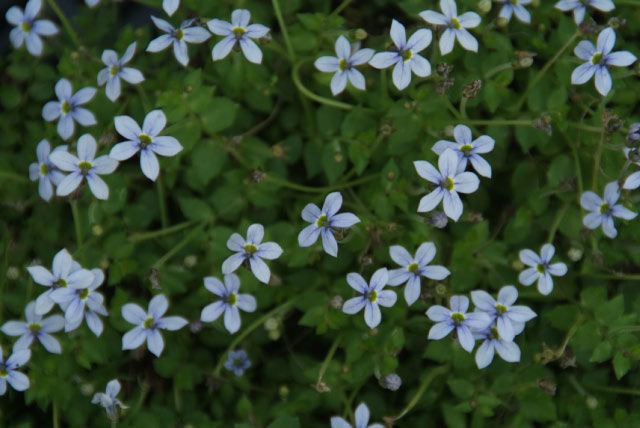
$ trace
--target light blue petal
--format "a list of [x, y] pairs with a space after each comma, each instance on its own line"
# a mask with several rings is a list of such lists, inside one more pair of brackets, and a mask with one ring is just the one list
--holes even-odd
[[156, 321], [157, 328], [166, 330], [170, 331], [174, 331], [178, 330], [182, 328], [189, 323], [187, 320], [179, 316], [167, 316], [169, 317], [164, 317]]
[[547, 269], [550, 274], [556, 276], [564, 276], [567, 272], [567, 266], [565, 263], [560, 262], [549, 265]]
[[338, 251], [338, 244], [335, 238], [331, 229], [325, 228], [321, 228], [321, 234], [323, 247], [326, 253], [334, 257], [337, 257]]
[[601, 95], [606, 96], [610, 92], [612, 85], [612, 80], [609, 72], [606, 66], [598, 66], [595, 75], [595, 86], [597, 90]]
[[428, 339], [435, 340], [439, 340], [447, 336], [454, 328], [453, 323], [444, 321], [446, 322], [440, 322], [433, 325], [429, 331], [428, 335]]
[[283, 251], [279, 244], [272, 242], [266, 242], [258, 245], [258, 251], [254, 254], [258, 257], [269, 260], [273, 260], [276, 259], [282, 255]]
[[495, 341], [495, 349], [498, 353], [502, 359], [508, 362], [516, 362], [520, 361], [521, 353], [519, 348], [516, 343], [500, 340]]
[[490, 340], [485, 340], [479, 347], [476, 352], [475, 359], [477, 365], [479, 369], [486, 368], [492, 361], [494, 357], [494, 341]]
[[143, 323], [147, 318], [147, 314], [140, 306], [136, 304], [130, 303], [123, 305], [121, 309], [122, 317], [128, 322], [135, 325], [139, 325]]
[[342, 307], [342, 311], [347, 314], [354, 314], [358, 312], [364, 308], [366, 300], [366, 298], [362, 296], [356, 297], [348, 300], [344, 303]]
[[224, 313], [224, 323], [225, 327], [229, 332], [229, 333], [233, 334], [238, 331], [241, 325], [241, 321], [239, 311], [237, 307], [233, 306], [227, 306]]
[[159, 163], [157, 158], [153, 152], [149, 148], [145, 148], [140, 151], [140, 163], [141, 169], [144, 175], [148, 178], [155, 182], [159, 173]]
[[396, 263], [401, 266], [407, 267], [413, 262], [413, 258], [409, 252], [403, 247], [399, 245], [394, 245], [389, 248], [389, 253], [392, 260]]
[[540, 275], [538, 280], [537, 285], [538, 290], [541, 294], [546, 295], [550, 294], [553, 289], [553, 280], [551, 276], [548, 272], [545, 272], [545, 274]]
[[417, 212], [428, 212], [434, 209], [443, 199], [446, 192], [440, 187], [438, 187], [430, 193], [422, 197], [420, 201], [419, 206]]
[[251, 270], [256, 278], [260, 281], [266, 284], [269, 282], [270, 276], [270, 270], [266, 263], [259, 258], [254, 256], [255, 257], [250, 258], [250, 262]]
[[614, 224], [613, 217], [609, 215], [605, 216], [603, 216], [602, 223], [602, 229], [605, 235], [610, 238], [614, 239], [617, 235], [617, 231]]
[[148, 350], [156, 356], [156, 357], [160, 357], [164, 348], [164, 341], [162, 335], [158, 329], [153, 329], [155, 330], [150, 330], [147, 334], [147, 344]]
[[406, 88], [410, 84], [411, 80], [411, 65], [403, 61], [398, 61], [394, 67], [392, 74], [392, 79], [394, 84], [398, 90], [402, 90]]
[[518, 279], [520, 283], [526, 286], [528, 286], [532, 284], [538, 279], [540, 275], [536, 268], [535, 267], [531, 267], [524, 270], [520, 273]]
[[367, 428], [369, 421], [370, 417], [370, 413], [368, 408], [366, 404], [363, 402], [357, 406], [355, 413], [355, 420], [357, 428], [364, 427], [362, 428]]
[[446, 268], [442, 266], [427, 266], [421, 270], [421, 275], [434, 280], [442, 280], [450, 275], [450, 271]]
[[89, 173], [87, 176], [87, 181], [92, 192], [96, 198], [103, 200], [107, 200], [109, 196], [109, 190], [106, 184], [97, 174], [93, 173]]
[[38, 335], [38, 339], [43, 346], [48, 352], [56, 354], [61, 354], [62, 351], [60, 343], [57, 339], [50, 335], [46, 333], [41, 333]]
[[213, 61], [221, 60], [227, 56], [231, 51], [237, 40], [235, 36], [227, 36], [218, 42], [214, 47], [212, 51], [212, 55]]
[[59, 196], [66, 196], [76, 190], [82, 181], [84, 177], [77, 171], [75, 171], [65, 177], [58, 185], [55, 193]]
[[411, 277], [416, 275], [411, 273], [405, 268], [401, 268], [399, 269], [395, 269], [389, 270], [388, 275], [389, 273], [389, 278], [388, 285], [393, 286], [397, 286], [402, 284], [408, 281]]
[[[491, 178], [492, 174], [492, 170], [490, 164], [482, 157], [476, 154], [472, 154], [470, 158], [471, 163], [478, 174], [484, 177]], [[456, 189], [459, 190], [461, 189]]]
[[402, 60], [402, 59], [397, 52], [382, 52], [375, 54], [369, 62], [371, 66], [377, 69], [384, 69], [389, 67]]
[[451, 317], [452, 311], [449, 309], [440, 305], [432, 305], [426, 312], [427, 317], [431, 320], [435, 322], [451, 322]]
[[298, 236], [298, 242], [301, 247], [307, 247], [313, 245], [317, 240], [321, 232], [321, 228], [317, 227], [315, 224], [311, 224], [303, 229]]
[[381, 290], [378, 294], [377, 303], [382, 306], [385, 307], [391, 307], [395, 304], [397, 300], [397, 296], [395, 292], [391, 290]]
[[471, 298], [477, 310], [489, 312], [494, 312], [497, 301], [488, 293], [482, 290], [475, 290], [471, 292]]
[[15, 370], [11, 370], [8, 375], [7, 380], [10, 385], [17, 391], [23, 391], [29, 388], [30, 384], [28, 377], [24, 374]]
[[247, 37], [243, 37], [240, 41], [240, 45], [241, 49], [247, 60], [255, 64], [261, 64], [263, 55], [259, 47], [254, 41]]
[[368, 285], [364, 279], [360, 274], [352, 272], [347, 274], [346, 278], [347, 282], [353, 289], [362, 294], [365, 294], [368, 290]]
[[532, 310], [528, 306], [519, 305], [514, 306], [510, 306], [508, 310], [505, 315], [511, 320], [515, 322], [526, 322], [536, 317], [538, 315]]
[[462, 202], [460, 198], [456, 192], [443, 191], [443, 206], [445, 214], [454, 221], [458, 220], [462, 214], [463, 210], [463, 206]]
[[226, 306], [227, 306], [222, 300], [215, 302], [205, 306], [201, 312], [201, 316], [200, 320], [203, 322], [212, 322], [219, 318], [225, 310]]
[[229, 274], [233, 272], [243, 263], [246, 258], [244, 253], [236, 253], [229, 257], [223, 262], [221, 270], [224, 275]]
[[421, 290], [421, 284], [420, 277], [416, 275], [411, 275], [405, 287], [404, 292], [404, 297], [409, 307], [419, 298]]
[[456, 328], [458, 340], [462, 348], [468, 352], [472, 352], [475, 342], [470, 330], [465, 325], [461, 325]]
[[497, 328], [500, 338], [508, 341], [512, 341], [515, 336], [515, 331], [511, 321], [508, 317], [504, 316], [499, 316], [497, 319]]
[[372, 303], [367, 299], [365, 303], [365, 308], [364, 315], [365, 323], [372, 329], [378, 326], [381, 320], [381, 312], [379, 307], [377, 303]]
[[501, 288], [498, 294], [497, 301], [503, 305], [508, 307], [512, 305], [516, 302], [518, 295], [517, 288], [511, 285], [508, 285]]

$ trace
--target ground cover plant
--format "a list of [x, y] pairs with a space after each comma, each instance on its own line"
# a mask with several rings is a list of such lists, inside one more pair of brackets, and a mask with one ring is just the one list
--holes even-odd
[[0, 196], [2, 203], [0, 278], [0, 425], [10, 427], [332, 427], [630, 427], [639, 426], [640, 282], [640, 123], [639, 101], [640, 3], [634, 0], [397, 0], [134, 0], [29, 0], [6, 5], [2, 38]]

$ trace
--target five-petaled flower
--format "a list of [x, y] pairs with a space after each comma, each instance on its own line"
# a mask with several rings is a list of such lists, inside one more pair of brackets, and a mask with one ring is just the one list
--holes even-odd
[[15, 48], [19, 48], [22, 44], [26, 42], [27, 51], [34, 56], [39, 56], [42, 54], [43, 44], [40, 36], [52, 36], [58, 34], [58, 28], [54, 23], [48, 20], [35, 20], [42, 7], [42, 0], [29, 0], [26, 5], [24, 11], [19, 6], [12, 6], [6, 13], [6, 18], [9, 23], [15, 27], [10, 31], [9, 35], [11, 42]]
[[247, 261], [253, 273], [258, 280], [266, 284], [270, 281], [270, 269], [262, 259], [273, 260], [278, 258], [283, 252], [282, 248], [275, 242], [271, 242], [261, 243], [264, 236], [264, 227], [260, 224], [252, 224], [247, 231], [247, 237], [246, 241], [239, 233], [233, 233], [227, 242], [227, 248], [236, 253], [226, 259], [222, 265], [222, 272], [225, 276], [235, 271], [243, 262]]
[[252, 295], [246, 294], [239, 294], [240, 281], [237, 275], [232, 273], [224, 276], [224, 285], [217, 277], [205, 277], [204, 282], [205, 288], [221, 298], [219, 300], [204, 307], [201, 313], [201, 321], [206, 322], [213, 322], [224, 313], [224, 324], [226, 329], [232, 334], [238, 331], [241, 325], [241, 320], [239, 310], [250, 312], [255, 312], [257, 305], [256, 300]]
[[35, 309], [36, 303], [33, 301], [28, 303], [25, 309], [26, 322], [18, 321], [7, 321], [2, 327], [2, 332], [10, 336], [21, 336], [14, 344], [13, 350], [26, 349], [30, 347], [34, 339], [38, 340], [48, 352], [59, 354], [61, 353], [61, 346], [58, 340], [50, 334], [64, 329], [65, 319], [60, 315], [53, 315], [43, 319], [41, 315], [36, 314]]
[[117, 53], [113, 50], [107, 50], [103, 51], [101, 59], [105, 66], [97, 75], [97, 82], [99, 86], [106, 85], [106, 95], [111, 101], [115, 101], [121, 94], [121, 87], [120, 78], [131, 84], [137, 84], [144, 81], [144, 76], [139, 70], [124, 66], [132, 59], [136, 49], [137, 42], [133, 42], [127, 48], [121, 59], [118, 59]]
[[189, 63], [188, 48], [187, 43], [202, 43], [209, 39], [211, 35], [207, 30], [199, 26], [190, 27], [195, 21], [194, 19], [184, 20], [177, 29], [165, 20], [151, 16], [154, 23], [159, 29], [167, 33], [160, 36], [150, 42], [146, 50], [149, 52], [159, 52], [173, 45], [174, 56], [180, 64], [186, 67]]
[[157, 136], [166, 126], [167, 118], [161, 110], [154, 110], [146, 115], [141, 129], [135, 120], [128, 116], [118, 116], [114, 118], [115, 127], [119, 134], [128, 140], [117, 144], [111, 149], [109, 156], [119, 161], [127, 160], [140, 151], [140, 164], [143, 174], [148, 178], [155, 181], [159, 173], [159, 163], [156, 154], [163, 156], [173, 156], [180, 152], [183, 148], [176, 138], [169, 136]]
[[638, 58], [628, 51], [611, 52], [614, 46], [616, 38], [615, 31], [610, 26], [601, 31], [598, 37], [596, 46], [590, 41], [584, 40], [579, 43], [574, 50], [575, 55], [586, 62], [576, 68], [571, 75], [571, 84], [584, 84], [595, 75], [595, 86], [597, 90], [601, 95], [606, 96], [612, 88], [612, 79], [607, 66], [623, 67], [631, 65]]
[[[474, 339], [483, 341], [478, 348], [475, 355], [475, 360], [479, 370], [487, 367], [492, 361], [494, 357], [496, 350], [498, 354], [504, 361], [511, 362], [520, 362], [521, 352], [518, 346], [515, 342], [506, 340], [499, 334], [496, 325], [477, 332], [473, 332]], [[515, 334], [519, 334], [524, 327], [524, 322], [516, 326]]]
[[414, 165], [419, 175], [423, 178], [437, 186], [432, 192], [424, 196], [419, 203], [418, 212], [428, 212], [432, 210], [443, 200], [443, 205], [444, 211], [452, 220], [457, 221], [463, 212], [463, 205], [458, 193], [473, 193], [479, 188], [479, 179], [473, 172], [461, 172], [458, 166], [460, 162], [458, 155], [452, 149], [446, 149], [439, 157], [438, 161], [439, 171], [427, 161], [414, 161]]
[[467, 29], [476, 27], [481, 23], [481, 18], [476, 12], [466, 12], [459, 16], [457, 14], [457, 7], [454, 0], [440, 0], [440, 7], [443, 14], [430, 10], [422, 11], [419, 15], [427, 22], [431, 24], [445, 27], [439, 43], [441, 54], [445, 55], [449, 53], [453, 50], [454, 44], [456, 38], [463, 48], [476, 53], [478, 49], [478, 42]]
[[[64, 177], [64, 174], [59, 171], [49, 158], [51, 151], [50, 143], [45, 139], [38, 144], [36, 151], [37, 162], [31, 163], [29, 167], [29, 176], [32, 182], [38, 180], [39, 184], [38, 190], [40, 195], [45, 201], [49, 201], [53, 195], [53, 185], [57, 186]], [[67, 145], [55, 147], [54, 152], [58, 150], [67, 150]]]
[[164, 341], [160, 331], [162, 329], [172, 331], [179, 330], [189, 322], [185, 319], [178, 316], [173, 316], [163, 317], [168, 308], [168, 302], [166, 298], [163, 294], [159, 294], [151, 299], [146, 313], [139, 305], [131, 303], [123, 305], [122, 310], [122, 315], [125, 320], [130, 323], [137, 326], [126, 333], [122, 339], [122, 350], [136, 349], [146, 341], [147, 345], [149, 351], [159, 358], [164, 348]]
[[113, 379], [107, 383], [105, 393], [99, 392], [95, 393], [91, 401], [92, 404], [99, 404], [104, 407], [110, 419], [117, 419], [118, 406], [121, 409], [125, 409], [129, 407], [125, 405], [116, 397], [120, 391], [121, 386], [117, 379]]
[[66, 151], [56, 151], [50, 154], [50, 159], [59, 170], [70, 172], [65, 178], [61, 180], [57, 187], [56, 193], [59, 197], [68, 195], [80, 186], [83, 180], [86, 179], [92, 192], [96, 198], [104, 200], [108, 199], [109, 195], [109, 189], [107, 185], [98, 175], [111, 174], [118, 167], [118, 162], [114, 159], [106, 155], [101, 156], [96, 158], [97, 143], [92, 135], [88, 134], [84, 134], [79, 139], [77, 145], [77, 157]]
[[522, 5], [528, 5], [534, 0], [496, 0], [500, 3], [504, 4], [501, 9], [499, 13], [499, 17], [506, 19], [508, 23], [514, 13], [516, 17], [521, 22], [529, 24], [531, 21], [531, 17], [529, 11]]
[[495, 323], [499, 337], [507, 341], [512, 341], [520, 327], [520, 325], [536, 317], [536, 313], [532, 311], [529, 307], [521, 305], [513, 305], [517, 299], [518, 295], [517, 289], [513, 285], [508, 285], [501, 288], [498, 294], [497, 300], [485, 291], [477, 290], [471, 292], [471, 298], [475, 306], [476, 310], [486, 312]]
[[565, 12], [569, 11], [573, 11], [574, 22], [578, 25], [583, 22], [587, 6], [590, 6], [603, 12], [608, 12], [614, 9], [615, 6], [612, 0], [561, 0], [555, 4], [555, 8]]
[[6, 393], [7, 383], [12, 386], [12, 388], [18, 391], [23, 391], [29, 388], [30, 384], [28, 377], [24, 374], [16, 370], [18, 368], [25, 364], [31, 358], [31, 351], [28, 349], [15, 350], [6, 361], [3, 358], [3, 352], [0, 346], [0, 397]]
[[92, 112], [84, 108], [78, 106], [88, 103], [95, 95], [98, 89], [91, 87], [86, 87], [73, 94], [71, 84], [68, 79], [62, 78], [55, 84], [55, 91], [58, 101], [50, 101], [45, 104], [42, 111], [43, 118], [47, 121], [53, 121], [59, 118], [57, 126], [57, 131], [63, 140], [68, 140], [73, 134], [75, 130], [75, 121], [84, 126], [91, 126], [97, 123], [96, 119]]
[[369, 284], [364, 279], [359, 273], [351, 273], [347, 274], [347, 281], [350, 286], [360, 294], [360, 296], [352, 298], [346, 301], [342, 307], [342, 311], [347, 314], [354, 314], [365, 308], [364, 315], [365, 323], [372, 329], [376, 327], [381, 321], [381, 312], [379, 306], [390, 307], [394, 305], [397, 299], [396, 292], [389, 290], [383, 290], [388, 283], [388, 272], [386, 268], [380, 268], [374, 272]]
[[366, 48], [362, 49], [352, 48], [347, 39], [342, 35], [335, 41], [335, 50], [337, 57], [327, 56], [319, 57], [314, 63], [315, 67], [322, 72], [328, 72], [335, 73], [331, 81], [331, 91], [334, 96], [342, 92], [346, 87], [348, 80], [356, 88], [362, 90], [366, 89], [364, 75], [354, 67], [367, 63], [372, 58], [375, 53], [373, 49]]
[[298, 242], [301, 247], [307, 247], [313, 245], [321, 235], [324, 250], [330, 255], [337, 257], [338, 251], [338, 244], [333, 233], [335, 229], [341, 229], [348, 228], [361, 221], [353, 213], [344, 213], [336, 214], [341, 207], [343, 199], [339, 192], [332, 192], [325, 199], [322, 209], [312, 203], [307, 204], [302, 212], [302, 219], [312, 224], [303, 229], [298, 236]]
[[224, 364], [224, 367], [228, 370], [233, 372], [237, 376], [241, 376], [247, 368], [251, 367], [251, 363], [245, 350], [239, 349], [241, 350], [233, 350], [229, 352], [227, 359]]
[[459, 157], [458, 172], [463, 172], [466, 168], [468, 160], [470, 161], [477, 173], [484, 177], [491, 178], [492, 172], [490, 164], [483, 158], [478, 155], [488, 153], [493, 150], [495, 143], [494, 139], [486, 135], [483, 135], [472, 141], [472, 134], [470, 128], [465, 125], [459, 124], [454, 129], [454, 133], [455, 143], [447, 140], [438, 140], [432, 149], [436, 154], [440, 155], [447, 149], [452, 149]]
[[550, 263], [555, 251], [553, 244], [546, 244], [542, 246], [540, 256], [530, 249], [521, 250], [519, 254], [520, 260], [526, 265], [530, 267], [523, 270], [519, 275], [519, 282], [526, 286], [532, 285], [537, 279], [537, 287], [539, 292], [544, 295], [550, 294], [553, 289], [553, 280], [551, 276], [563, 276], [567, 273], [567, 268], [566, 264], [561, 262], [555, 263]]
[[[355, 416], [355, 428], [384, 428], [383, 424], [376, 423], [369, 425], [370, 416], [370, 412], [368, 406], [363, 402], [357, 406], [354, 416]], [[344, 418], [337, 416], [330, 418], [331, 428], [353, 428]]]
[[245, 9], [237, 9], [232, 12], [231, 23], [218, 19], [212, 19], [206, 23], [212, 34], [225, 37], [217, 43], [212, 50], [212, 55], [213, 61], [221, 60], [229, 54], [234, 46], [238, 43], [244, 55], [248, 61], [257, 64], [261, 64], [263, 55], [258, 45], [251, 39], [259, 39], [267, 35], [269, 28], [261, 24], [253, 24], [249, 25], [251, 15], [249, 11]]
[[465, 296], [452, 296], [450, 299], [450, 309], [444, 307], [440, 305], [434, 305], [429, 308], [426, 313], [430, 320], [437, 323], [431, 327], [428, 336], [429, 339], [438, 340], [443, 338], [455, 329], [460, 345], [468, 352], [472, 352], [474, 345], [474, 338], [472, 334], [472, 330], [482, 330], [488, 327], [492, 321], [488, 314], [484, 312], [477, 312], [467, 313], [469, 305], [469, 299]]
[[390, 247], [389, 252], [392, 259], [403, 268], [390, 270], [388, 285], [395, 286], [406, 283], [404, 291], [405, 300], [410, 307], [418, 298], [420, 294], [420, 286], [421, 276], [435, 280], [441, 280], [450, 275], [450, 271], [446, 268], [438, 265], [431, 266], [427, 265], [434, 259], [436, 252], [436, 246], [431, 242], [425, 242], [418, 247], [414, 258], [403, 246], [395, 245]]
[[612, 182], [605, 185], [604, 200], [591, 191], [587, 191], [582, 194], [580, 201], [581, 205], [585, 210], [590, 211], [583, 219], [583, 224], [590, 229], [595, 229], [602, 224], [602, 229], [605, 235], [610, 238], [614, 238], [618, 235], [614, 224], [613, 217], [618, 217], [629, 221], [638, 215], [621, 204], [616, 204], [620, 196], [619, 187], [617, 182]]
[[421, 77], [428, 77], [431, 73], [431, 66], [428, 60], [417, 53], [422, 51], [431, 43], [432, 37], [432, 32], [428, 29], [418, 29], [407, 41], [405, 28], [401, 23], [394, 19], [391, 26], [390, 33], [391, 38], [398, 51], [388, 52], [382, 52], [375, 54], [369, 62], [370, 65], [376, 68], [381, 69], [387, 68], [395, 64], [392, 74], [393, 83], [399, 90], [403, 90], [410, 84], [412, 72]]

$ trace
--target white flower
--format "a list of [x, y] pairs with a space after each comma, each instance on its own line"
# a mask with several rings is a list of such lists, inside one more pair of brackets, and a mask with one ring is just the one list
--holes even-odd
[[176, 29], [165, 20], [151, 16], [154, 23], [159, 29], [167, 33], [158, 37], [150, 42], [146, 50], [149, 52], [159, 52], [173, 45], [174, 56], [180, 64], [186, 67], [189, 62], [188, 49], [187, 43], [202, 43], [210, 38], [211, 34], [205, 29], [199, 26], [189, 27], [196, 21], [192, 19], [183, 21], [181, 25]]
[[578, 26], [583, 21], [586, 10], [586, 6], [590, 6], [601, 11], [606, 12], [613, 10], [615, 6], [612, 0], [562, 0], [555, 4], [555, 8], [556, 8], [562, 11], [573, 11], [574, 21]]
[[593, 192], [587, 191], [582, 194], [580, 202], [582, 207], [591, 212], [583, 218], [583, 224], [590, 229], [594, 229], [601, 225], [605, 235], [610, 238], [615, 238], [617, 235], [617, 231], [614, 225], [613, 217], [618, 217], [626, 220], [630, 220], [636, 217], [637, 213], [629, 210], [621, 204], [616, 204], [620, 196], [618, 182], [611, 182], [606, 185], [604, 193], [604, 200]]
[[58, 101], [50, 101], [45, 104], [42, 111], [43, 118], [47, 121], [53, 121], [60, 118], [57, 125], [57, 131], [63, 140], [67, 140], [73, 135], [75, 128], [74, 121], [77, 121], [80, 125], [85, 126], [95, 125], [97, 122], [94, 115], [88, 110], [78, 106], [88, 103], [95, 95], [97, 91], [94, 87], [86, 87], [73, 94], [71, 84], [68, 80], [63, 78], [58, 81], [55, 86], [55, 91]]
[[335, 41], [335, 50], [337, 57], [327, 56], [323, 56], [317, 59], [314, 64], [317, 69], [323, 72], [330, 72], [335, 73], [331, 81], [331, 90], [334, 95], [339, 95], [346, 87], [348, 79], [354, 87], [361, 90], [365, 90], [365, 79], [361, 72], [354, 67], [366, 63], [374, 56], [374, 49], [362, 49], [352, 48], [347, 39], [342, 35]]
[[440, 7], [444, 14], [430, 10], [424, 11], [419, 14], [425, 21], [432, 24], [446, 27], [440, 39], [439, 43], [441, 54], [445, 55], [451, 52], [456, 38], [463, 48], [476, 53], [478, 49], [478, 42], [467, 30], [467, 28], [475, 28], [480, 24], [481, 18], [476, 12], [466, 12], [459, 16], [457, 14], [457, 7], [454, 0], [440, 0]]
[[180, 4], [180, 0], [163, 0], [163, 8], [166, 13], [170, 16], [172, 16], [178, 8]]
[[434, 145], [432, 149], [436, 154], [440, 155], [447, 149], [452, 149], [459, 157], [458, 172], [462, 172], [466, 169], [467, 161], [470, 161], [477, 173], [484, 177], [491, 178], [492, 172], [490, 164], [478, 154], [484, 154], [493, 150], [495, 143], [494, 139], [486, 135], [481, 136], [472, 141], [472, 134], [470, 128], [464, 125], [457, 125], [454, 129], [454, 136], [456, 143], [445, 140], [440, 140]]
[[612, 80], [607, 66], [623, 67], [631, 65], [637, 58], [632, 53], [625, 51], [611, 52], [614, 46], [616, 38], [615, 32], [610, 26], [601, 31], [597, 40], [597, 46], [594, 46], [592, 42], [585, 40], [581, 41], [574, 50], [575, 55], [586, 62], [575, 69], [572, 74], [571, 79], [571, 84], [583, 84], [589, 80], [595, 75], [595, 86], [597, 90], [601, 95], [606, 96], [612, 88]]
[[252, 224], [247, 231], [247, 240], [237, 233], [232, 234], [227, 243], [227, 248], [237, 253], [229, 257], [223, 262], [221, 270], [224, 275], [232, 273], [246, 260], [249, 264], [252, 272], [258, 280], [266, 284], [270, 281], [270, 269], [262, 259], [273, 260], [278, 258], [283, 252], [282, 248], [275, 242], [271, 242], [261, 243], [264, 236], [264, 227], [260, 224]]
[[24, 11], [19, 6], [14, 6], [8, 9], [6, 13], [6, 18], [8, 22], [16, 27], [10, 31], [9, 36], [14, 48], [19, 48], [26, 41], [26, 47], [28, 52], [35, 56], [39, 56], [42, 54], [43, 46], [40, 36], [52, 36], [58, 34], [58, 29], [54, 23], [48, 20], [34, 20], [41, 10], [42, 4], [42, 0], [29, 0], [26, 5]]
[[401, 91], [410, 84], [412, 72], [421, 77], [428, 77], [431, 73], [431, 66], [428, 60], [418, 54], [429, 45], [432, 39], [432, 32], [428, 29], [421, 29], [415, 32], [407, 41], [405, 27], [399, 22], [394, 19], [391, 26], [390, 33], [391, 38], [398, 51], [388, 52], [382, 52], [378, 53], [370, 60], [369, 64], [374, 67], [380, 69], [387, 68], [395, 64], [392, 75], [394, 85]]
[[450, 218], [457, 222], [463, 211], [463, 205], [458, 193], [473, 193], [479, 188], [479, 179], [473, 172], [459, 172], [459, 159], [455, 152], [450, 149], [446, 149], [440, 156], [438, 160], [439, 171], [428, 162], [424, 161], [414, 161], [414, 165], [419, 175], [430, 182], [436, 184], [436, 189], [422, 198], [419, 205], [418, 212], [427, 212], [433, 210], [442, 200], [445, 214]]
[[214, 47], [212, 51], [213, 61], [221, 60], [227, 56], [238, 42], [246, 59], [253, 63], [258, 64], [262, 62], [262, 53], [257, 44], [252, 39], [258, 39], [265, 36], [270, 30], [266, 26], [259, 24], [253, 24], [249, 25], [251, 15], [249, 11], [244, 9], [237, 9], [232, 12], [231, 23], [217, 19], [212, 19], [206, 23], [211, 32], [219, 36], [225, 36]]
[[516, 17], [521, 22], [529, 24], [531, 21], [531, 17], [529, 12], [525, 9], [523, 5], [529, 5], [533, 0], [496, 0], [499, 2], [504, 4], [499, 13], [499, 17], [506, 19], [508, 23], [514, 13]]
[[129, 67], [124, 66], [132, 59], [136, 49], [137, 42], [133, 42], [126, 50], [122, 58], [118, 59], [117, 53], [112, 50], [105, 50], [102, 54], [102, 62], [107, 66], [98, 73], [97, 82], [99, 86], [106, 85], [106, 95], [111, 101], [115, 101], [120, 96], [121, 90], [120, 78], [132, 84], [137, 84], [144, 81], [144, 77], [139, 70]]
[[[39, 194], [45, 201], [49, 201], [53, 195], [53, 185], [57, 186], [64, 176], [49, 159], [50, 151], [50, 144], [46, 139], [39, 142], [36, 150], [37, 162], [31, 163], [29, 167], [29, 176], [32, 181], [39, 181]], [[54, 152], [60, 150], [67, 151], [66, 145], [55, 147]]]
[[542, 246], [540, 256], [529, 249], [521, 250], [519, 254], [520, 260], [526, 265], [530, 267], [523, 270], [519, 275], [519, 282], [526, 286], [533, 284], [537, 279], [537, 287], [539, 292], [544, 295], [550, 294], [553, 289], [553, 280], [551, 276], [564, 276], [567, 271], [567, 267], [565, 263], [560, 262], [551, 264], [550, 262], [555, 252], [555, 247], [551, 244], [546, 244]]

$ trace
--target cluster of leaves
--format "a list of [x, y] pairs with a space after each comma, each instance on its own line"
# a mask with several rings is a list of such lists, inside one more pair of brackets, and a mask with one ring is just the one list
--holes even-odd
[[[417, 78], [401, 93], [392, 86], [389, 72], [363, 68], [368, 89], [332, 97], [329, 90], [330, 75], [313, 69], [314, 59], [331, 53], [339, 34], [380, 51], [388, 49], [390, 18], [402, 19], [409, 33], [425, 26], [417, 14], [438, 5], [420, 0], [331, 1], [327, 0], [184, 0], [172, 21], [190, 17], [226, 19], [239, 3], [272, 30], [272, 41], [263, 44], [263, 65], [250, 64], [236, 51], [223, 61], [211, 62], [211, 48], [217, 40], [190, 47], [190, 67], [178, 65], [171, 53], [137, 54], [132, 63], [147, 77], [143, 86], [124, 86], [121, 100], [113, 104], [101, 89], [88, 107], [95, 113], [99, 125], [85, 129], [99, 141], [98, 153], [106, 153], [120, 138], [113, 128], [113, 116], [126, 114], [141, 122], [147, 112], [160, 107], [169, 118], [165, 134], [176, 137], [185, 149], [176, 157], [162, 159], [160, 182], [154, 184], [142, 175], [136, 162], [122, 163], [116, 173], [104, 177], [111, 191], [108, 201], [98, 201], [87, 191], [80, 192], [76, 226], [67, 199], [41, 200], [27, 172], [41, 138], [61, 145], [54, 124], [42, 120], [42, 105], [54, 97], [54, 83], [64, 76], [78, 87], [94, 86], [104, 48], [123, 52], [133, 40], [144, 48], [157, 33], [148, 16], [161, 14], [161, 0], [138, 0], [124, 3], [106, 0], [89, 10], [80, 2], [60, 3], [82, 40], [78, 47], [61, 26], [60, 36], [47, 40], [43, 58], [34, 58], [23, 49], [4, 52], [0, 61], [1, 187], [0, 323], [23, 316], [24, 307], [41, 292], [25, 269], [36, 261], [46, 266], [59, 249], [66, 248], [87, 268], [104, 268], [107, 279], [102, 288], [110, 314], [98, 339], [85, 326], [69, 335], [58, 334], [64, 354], [53, 355], [36, 346], [26, 367], [32, 386], [23, 393], [10, 390], [0, 400], [0, 420], [10, 426], [110, 426], [101, 408], [91, 404], [91, 396], [116, 377], [123, 386], [119, 398], [129, 406], [117, 426], [266, 427], [270, 428], [327, 427], [331, 415], [351, 416], [359, 401], [367, 402], [373, 418], [399, 427], [428, 426], [635, 426], [640, 414], [631, 397], [639, 394], [640, 226], [637, 220], [620, 225], [615, 241], [583, 228], [579, 197], [585, 189], [601, 194], [605, 184], [618, 179], [625, 166], [623, 129], [638, 119], [639, 82], [633, 71], [613, 71], [614, 90], [603, 99], [591, 85], [570, 86], [570, 75], [578, 62], [571, 52], [578, 40], [595, 38], [600, 28], [590, 20], [580, 27], [546, 1], [531, 6], [532, 24], [496, 25], [496, 10], [486, 13], [478, 29], [479, 55], [458, 48], [443, 58], [434, 42], [423, 54], [435, 66], [432, 77]], [[478, 370], [472, 356], [452, 340], [428, 341], [427, 307], [479, 288], [494, 295], [504, 284], [517, 284], [520, 249], [539, 247], [550, 240], [569, 269], [549, 296], [519, 286], [520, 300], [539, 315], [516, 340], [522, 350], [521, 363], [509, 364], [497, 359], [488, 369]], [[437, 161], [431, 147], [461, 122], [496, 140], [495, 150], [486, 156], [494, 175], [465, 199], [465, 211], [459, 221], [439, 230], [415, 210], [427, 190], [412, 165], [415, 160]], [[393, 267], [388, 246], [399, 244], [411, 250], [428, 240], [439, 248], [435, 262], [452, 271], [447, 280], [423, 282], [422, 295], [410, 308], [400, 299], [375, 330], [369, 330], [361, 317], [342, 314], [339, 303], [353, 295], [344, 278], [349, 271], [368, 277], [379, 267]], [[271, 284], [260, 284], [246, 268], [238, 271], [243, 291], [257, 297], [257, 311], [243, 315], [243, 328], [232, 337], [221, 323], [199, 324], [200, 310], [212, 300], [202, 283], [204, 276], [220, 276], [220, 265], [231, 254], [224, 244], [233, 232], [244, 232], [251, 223], [265, 224], [266, 240], [278, 242], [285, 253], [271, 264]], [[190, 327], [166, 336], [167, 347], [159, 359], [142, 349], [123, 353], [120, 338], [130, 327], [119, 311], [126, 302], [145, 304], [159, 289], [171, 300], [171, 312], [192, 321]], [[303, 206], [341, 190], [345, 206], [362, 220], [341, 238], [339, 258], [327, 256], [319, 245], [300, 249], [295, 236], [307, 224], [299, 217]], [[620, 48], [638, 53], [640, 6], [618, 0], [618, 9], [598, 20], [614, 19]], [[245, 348], [253, 364], [242, 377], [221, 369], [228, 349]], [[403, 380], [397, 392], [383, 388], [385, 376], [396, 372]], [[640, 192], [624, 192], [623, 201], [638, 211]], [[475, 0], [459, 0], [459, 10], [475, 10]], [[8, 351], [12, 339], [2, 334], [0, 344]]]

